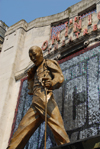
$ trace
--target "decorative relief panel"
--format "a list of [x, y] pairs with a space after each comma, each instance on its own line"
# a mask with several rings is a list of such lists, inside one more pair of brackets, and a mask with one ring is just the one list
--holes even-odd
[[65, 81], [63, 85], [63, 89], [62, 89], [64, 93], [63, 104], [64, 112], [63, 114], [65, 127], [72, 141], [89, 137], [94, 136], [100, 134], [100, 46], [97, 47], [85, 53], [75, 57], [61, 64], [60, 65], [62, 69], [65, 79]]

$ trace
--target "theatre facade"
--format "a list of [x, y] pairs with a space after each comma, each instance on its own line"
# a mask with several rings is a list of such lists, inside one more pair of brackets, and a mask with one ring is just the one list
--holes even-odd
[[[62, 116], [64, 121], [65, 128], [70, 138], [71, 142], [87, 138], [92, 136], [96, 136], [100, 134], [100, 0], [83, 0], [78, 3], [68, 8], [64, 11], [60, 13], [50, 16], [38, 18], [29, 23], [28, 24], [25, 20], [21, 20], [8, 28], [5, 34], [4, 42], [2, 48], [0, 55], [0, 141], [1, 149], [5, 149], [8, 145], [11, 138], [13, 134], [16, 130], [20, 121], [30, 106], [32, 101], [32, 96], [28, 95], [27, 78], [27, 72], [33, 65], [28, 56], [28, 51], [30, 47], [36, 45], [42, 48], [43, 54], [46, 59], [53, 59], [57, 60], [62, 70], [64, 77], [64, 81], [63, 85], [59, 89], [54, 91], [54, 95], [60, 110]], [[41, 125], [32, 136], [29, 141], [25, 147], [25, 149], [43, 149], [44, 143], [44, 122]], [[48, 126], [47, 133], [47, 148], [51, 147], [56, 146], [52, 133]]]

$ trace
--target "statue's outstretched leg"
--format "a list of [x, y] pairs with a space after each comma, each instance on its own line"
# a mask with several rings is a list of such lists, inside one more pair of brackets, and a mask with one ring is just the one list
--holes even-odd
[[38, 112], [37, 112], [33, 106], [31, 106], [23, 118], [19, 125], [17, 130], [13, 136], [12, 138], [9, 146], [8, 149], [23, 149], [29, 139], [34, 132], [39, 126], [43, 121], [41, 117]]
[[[48, 101], [47, 106], [47, 123], [51, 129], [54, 135], [55, 140], [58, 145], [65, 144], [65, 143], [69, 143], [70, 141], [68, 136], [65, 130], [63, 121], [57, 105], [54, 99], [53, 95], [52, 93], [51, 99]], [[44, 113], [45, 109], [45, 104], [42, 100], [37, 97], [36, 96], [34, 101], [33, 99], [33, 104], [37, 110], [38, 111], [40, 112], [42, 118], [45, 119], [45, 111]], [[40, 103], [42, 104], [39, 104]]]

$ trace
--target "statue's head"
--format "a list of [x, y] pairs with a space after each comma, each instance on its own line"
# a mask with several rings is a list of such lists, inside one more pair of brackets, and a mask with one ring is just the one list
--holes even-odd
[[29, 50], [29, 56], [32, 61], [33, 61], [36, 66], [38, 66], [42, 63], [43, 59], [43, 54], [41, 48], [37, 46], [32, 46]]

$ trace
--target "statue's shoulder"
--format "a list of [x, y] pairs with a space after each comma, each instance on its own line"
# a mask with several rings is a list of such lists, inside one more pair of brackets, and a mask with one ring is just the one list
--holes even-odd
[[55, 70], [59, 71], [62, 75], [62, 71], [59, 64], [56, 60], [53, 60], [47, 59], [47, 66], [52, 69]]
[[27, 72], [27, 73], [31, 73], [35, 71], [36, 71], [36, 66], [33, 66], [30, 68], [29, 69]]
[[59, 65], [57, 61], [55, 60], [50, 59], [46, 59], [46, 60], [47, 65], [56, 64], [54, 65]]

